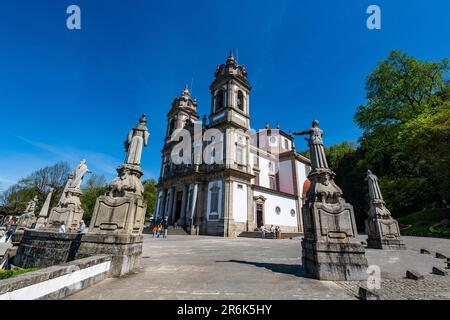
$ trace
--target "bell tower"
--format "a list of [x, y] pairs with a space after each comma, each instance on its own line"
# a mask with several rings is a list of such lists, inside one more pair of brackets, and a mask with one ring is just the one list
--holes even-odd
[[162, 164], [160, 172], [160, 176], [163, 177], [167, 175], [171, 171], [172, 163], [170, 155], [174, 144], [171, 140], [172, 135], [175, 130], [184, 128], [189, 129], [190, 125], [195, 122], [198, 122], [199, 118], [197, 111], [197, 102], [196, 98], [192, 99], [191, 95], [186, 85], [180, 97], [175, 97], [172, 102], [171, 108], [167, 114], [167, 127], [164, 145], [162, 152]]
[[218, 65], [215, 74], [215, 78], [210, 86], [211, 98], [211, 112], [209, 117], [210, 127], [214, 127], [218, 128], [229, 127], [239, 128], [245, 131], [250, 129], [249, 95], [251, 90], [251, 86], [247, 79], [247, 72], [245, 66], [238, 64], [231, 51], [225, 64]]

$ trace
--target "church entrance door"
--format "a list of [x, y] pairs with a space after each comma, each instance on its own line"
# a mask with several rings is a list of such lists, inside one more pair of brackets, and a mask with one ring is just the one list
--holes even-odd
[[180, 191], [176, 193], [176, 199], [175, 216], [173, 222], [174, 223], [179, 220], [181, 216], [181, 212], [183, 191]]
[[264, 225], [263, 216], [263, 205], [261, 204], [257, 204], [257, 209], [256, 213], [257, 217], [257, 226], [258, 228]]

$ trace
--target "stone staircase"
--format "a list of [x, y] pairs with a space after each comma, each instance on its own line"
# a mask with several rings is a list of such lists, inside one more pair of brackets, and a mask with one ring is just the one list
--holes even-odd
[[173, 226], [169, 226], [168, 233], [168, 235], [189, 235], [189, 234], [185, 229], [181, 227], [175, 228]]
[[[246, 231], [244, 232], [243, 232], [237, 237], [254, 238], [261, 238], [261, 232], [257, 231]], [[301, 233], [282, 233], [282, 239], [288, 239], [293, 238], [291, 239], [297, 238], [299, 239], [303, 237], [303, 234]], [[270, 232], [266, 232], [265, 235], [265, 239], [272, 239], [272, 235]]]
[[[180, 227], [178, 228], [174, 228], [173, 226], [169, 226], [168, 233], [168, 235], [189, 235], [189, 233], [184, 230], [184, 229]], [[152, 228], [144, 228], [143, 233], [146, 234], [152, 234]]]

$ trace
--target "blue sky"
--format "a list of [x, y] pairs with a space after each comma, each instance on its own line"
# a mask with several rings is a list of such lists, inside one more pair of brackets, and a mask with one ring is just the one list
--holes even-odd
[[[0, 191], [40, 167], [64, 160], [73, 166], [85, 157], [91, 169], [111, 179], [115, 174], [115, 168], [124, 160], [123, 142], [129, 129], [136, 124], [141, 113], [147, 113], [151, 135], [149, 146], [144, 152], [142, 166], [146, 173], [145, 178], [158, 178], [167, 112], [173, 97], [180, 94], [185, 84], [192, 85], [193, 94], [199, 98], [199, 114], [210, 113], [209, 87], [217, 64], [225, 62], [230, 48], [237, 55], [239, 62], [246, 65], [253, 89], [250, 102], [252, 128], [261, 128], [268, 119], [274, 126], [277, 121], [285, 131], [306, 129], [314, 118], [318, 118], [326, 134], [325, 141], [327, 145], [343, 141], [356, 141], [361, 132], [353, 122], [355, 107], [364, 103], [365, 76], [394, 49], [401, 49], [423, 60], [437, 60], [450, 56], [450, 24], [448, 16], [450, 5], [449, 0], [396, 0], [380, 1], [350, 0], [280, 1], [216, 0], [193, 1], [96, 0], [48, 1], [0, 0]], [[66, 28], [66, 8], [71, 4], [79, 4], [82, 14], [82, 30], [71, 31]], [[372, 4], [380, 5], [382, 12], [382, 29], [373, 31], [366, 29], [366, 8]], [[301, 138], [297, 143], [297, 149], [306, 149], [306, 144]]]

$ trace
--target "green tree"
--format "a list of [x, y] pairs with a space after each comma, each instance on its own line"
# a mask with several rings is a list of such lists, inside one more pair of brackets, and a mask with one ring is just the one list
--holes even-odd
[[47, 166], [35, 171], [28, 176], [20, 180], [18, 183], [11, 186], [4, 192], [0, 198], [0, 200], [5, 207], [8, 214], [14, 214], [18, 215], [24, 212], [28, 202], [35, 196], [38, 196], [39, 202], [36, 212], [41, 207], [51, 187], [54, 188], [53, 198], [51, 204], [53, 207], [57, 203], [64, 188], [70, 169], [69, 164], [65, 162], [59, 162], [52, 166]]
[[445, 81], [445, 76], [449, 70], [449, 59], [444, 59], [438, 62], [421, 61], [400, 51], [392, 51], [386, 60], [380, 63], [368, 76], [366, 86], [367, 96], [367, 105], [359, 106], [355, 114], [355, 122], [365, 131], [359, 141], [362, 157], [358, 167], [371, 169], [380, 177], [380, 184], [386, 201], [394, 215], [404, 215], [438, 203], [448, 192], [448, 184], [440, 183], [442, 171], [448, 172], [450, 164], [445, 150], [449, 149], [448, 129], [449, 125], [448, 101], [449, 89]]
[[83, 193], [80, 197], [81, 204], [84, 211], [83, 219], [89, 222], [92, 217], [97, 198], [102, 195], [106, 194], [109, 189], [107, 185], [106, 178], [102, 175], [91, 174], [82, 189]]
[[149, 179], [149, 180], [144, 181], [143, 186], [144, 184], [144, 198], [147, 203], [146, 219], [149, 219], [153, 214], [155, 210], [156, 206], [157, 191], [156, 184], [157, 186], [157, 181], [153, 179]]

